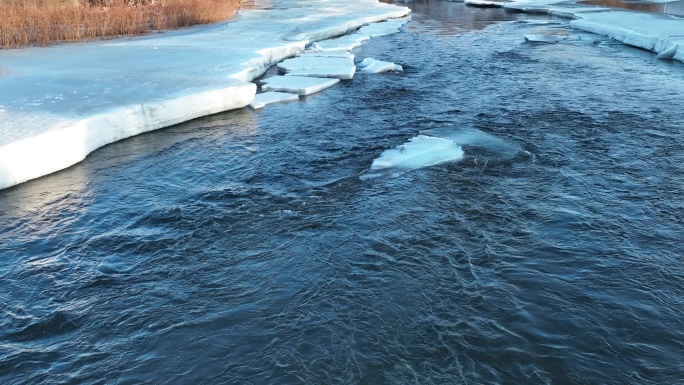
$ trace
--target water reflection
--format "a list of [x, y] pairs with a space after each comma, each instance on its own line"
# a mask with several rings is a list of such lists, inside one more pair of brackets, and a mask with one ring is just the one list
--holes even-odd
[[609, 0], [587, 0], [577, 2], [580, 4], [615, 7], [627, 9], [636, 11], [658, 13], [666, 13], [684, 16], [684, 1], [676, 1], [665, 3], [637, 2], [639, 1]]
[[[158, 153], [179, 143], [201, 137], [208, 137], [216, 139], [221, 136], [234, 135], [249, 139], [259, 133], [259, 128], [253, 112], [246, 109], [241, 109], [196, 119], [181, 125], [165, 128], [163, 134], [151, 133], [135, 136], [106, 146], [87, 156], [85, 160], [64, 170], [0, 191], [0, 222], [5, 218], [20, 217], [28, 214], [39, 215], [44, 211], [55, 211], [56, 204], [62, 209], [72, 210], [84, 204], [89, 194], [89, 186], [106, 184], [112, 176], [109, 171], [115, 167], [134, 162], [138, 158]], [[75, 201], [71, 197], [79, 197]]]
[[534, 18], [534, 15], [523, 15], [519, 13], [509, 12], [501, 8], [464, 7], [462, 3], [443, 1], [433, 1], [429, 0], [408, 2], [406, 3], [398, 1], [383, 0], [382, 2], [407, 6], [412, 10], [412, 20], [417, 21], [424, 25], [428, 25], [437, 30], [439, 34], [449, 35], [476, 30], [481, 30], [502, 21], [511, 21]]

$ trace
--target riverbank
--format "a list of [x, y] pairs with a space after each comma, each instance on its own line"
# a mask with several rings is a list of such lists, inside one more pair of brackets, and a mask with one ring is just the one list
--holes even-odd
[[218, 22], [232, 18], [241, 5], [241, 0], [89, 0], [13, 0], [0, 3], [0, 49], [33, 46], [45, 46], [57, 43], [85, 41], [96, 39], [146, 34], [150, 32]]
[[87, 154], [102, 146], [132, 136], [203, 116], [246, 106], [252, 101], [256, 93], [256, 85], [250, 82], [265, 72], [272, 65], [302, 52], [309, 43], [345, 34], [364, 25], [407, 15], [410, 9], [369, 0], [345, 1], [311, 1], [304, 3], [285, 0], [279, 2], [277, 9], [264, 9], [242, 12], [236, 21], [169, 32], [159, 35], [28, 49], [0, 51], [0, 148], [0, 190], [68, 167], [84, 159]]
[[684, 63], [684, 17], [663, 13], [638, 12], [602, 6], [596, 6], [571, 3], [564, 0], [515, 0], [504, 2], [481, 0], [465, 0], [466, 4], [483, 7], [496, 7], [525, 12], [546, 14], [571, 19], [570, 26], [579, 30], [609, 37], [629, 45], [655, 52], [659, 58], [676, 60]]

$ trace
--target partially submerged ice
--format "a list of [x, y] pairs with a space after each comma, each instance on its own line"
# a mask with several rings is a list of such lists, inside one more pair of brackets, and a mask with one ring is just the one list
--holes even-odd
[[[277, 6], [270, 10], [244, 11], [235, 21], [131, 38], [123, 38], [86, 43], [0, 51], [0, 190], [68, 167], [78, 162], [95, 149], [118, 140], [206, 115], [246, 106], [255, 99], [256, 85], [250, 82], [278, 62], [301, 53], [314, 42], [347, 34], [365, 25], [405, 16], [410, 12], [408, 8], [381, 3], [375, 0], [274, 0]], [[317, 91], [336, 83], [339, 79], [298, 79], [293, 76], [283, 91], [293, 90], [302, 95]], [[267, 87], [278, 88], [275, 81]]]
[[532, 34], [529, 34], [525, 35], [525, 40], [529, 42], [543, 43], [547, 43], [551, 44], [561, 42], [559, 41], [563, 40], [563, 36], [555, 35], [546, 35]]
[[282, 92], [269, 91], [269, 92], [260, 93], [255, 96], [253, 101], [248, 105], [254, 109], [260, 109], [268, 105], [276, 103], [299, 100], [299, 95], [290, 93]]
[[403, 71], [403, 67], [394, 63], [382, 61], [371, 58], [365, 58], [363, 61], [356, 65], [359, 72], [366, 73], [379, 73], [393, 71]]
[[418, 135], [399, 147], [385, 151], [376, 159], [372, 163], [371, 170], [378, 170], [392, 168], [411, 169], [429, 166], [449, 161], [453, 161], [462, 159], [464, 154], [460, 146], [452, 140], [448, 139], [424, 135]]
[[336, 79], [296, 76], [274, 76], [261, 80], [263, 91], [274, 91], [283, 92], [300, 95], [309, 95], [323, 90], [337, 84], [340, 80]]
[[477, 160], [489, 161], [508, 160], [514, 158], [521, 151], [520, 147], [495, 136], [480, 130], [472, 128], [443, 127], [424, 131], [401, 146], [383, 152], [371, 165], [371, 170], [378, 170], [395, 168], [400, 169], [413, 169], [425, 167], [445, 162], [462, 160], [467, 155]]

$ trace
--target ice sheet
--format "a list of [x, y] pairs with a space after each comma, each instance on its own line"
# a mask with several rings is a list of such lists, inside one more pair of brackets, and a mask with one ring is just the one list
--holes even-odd
[[260, 109], [266, 106], [271, 104], [290, 101], [299, 100], [299, 96], [296, 94], [281, 92], [276, 92], [273, 91], [261, 93], [256, 95], [254, 99], [249, 105], [252, 109]]
[[382, 61], [371, 58], [366, 58], [356, 66], [359, 72], [368, 73], [378, 73], [392, 71], [403, 71], [403, 68], [395, 63]]
[[437, 164], [449, 161], [453, 161], [462, 159], [464, 154], [461, 148], [453, 140], [423, 135], [419, 135], [416, 137], [412, 138], [406, 143], [396, 148], [384, 151], [380, 156], [372, 162], [371, 170], [377, 170], [390, 168], [413, 169]]
[[[251, 102], [256, 92], [254, 84], [247, 83], [278, 62], [301, 53], [310, 43], [351, 32], [367, 24], [404, 16], [410, 12], [408, 8], [381, 3], [375, 0], [273, 0], [273, 9], [244, 12], [234, 21], [132, 38], [123, 38], [87, 43], [57, 45], [52, 47], [0, 51], [0, 188], [8, 187], [67, 167], [83, 159], [88, 153], [101, 146], [123, 138], [208, 114], [245, 106]], [[300, 87], [299, 92], [308, 93], [322, 85]]]
[[300, 95], [309, 95], [321, 91], [338, 83], [340, 79], [331, 79], [311, 77], [293, 76], [274, 76], [272, 77], [261, 80], [263, 91], [277, 91], [290, 93]]

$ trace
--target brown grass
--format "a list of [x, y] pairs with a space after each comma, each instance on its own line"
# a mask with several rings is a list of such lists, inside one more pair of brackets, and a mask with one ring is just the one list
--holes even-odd
[[152, 4], [149, 0], [0, 0], [0, 48], [11, 48], [35, 45], [42, 46], [57, 42], [73, 42], [114, 36], [143, 34], [155, 30], [171, 29], [216, 22], [232, 18], [236, 10], [240, 6], [241, 0], [158, 0]]

